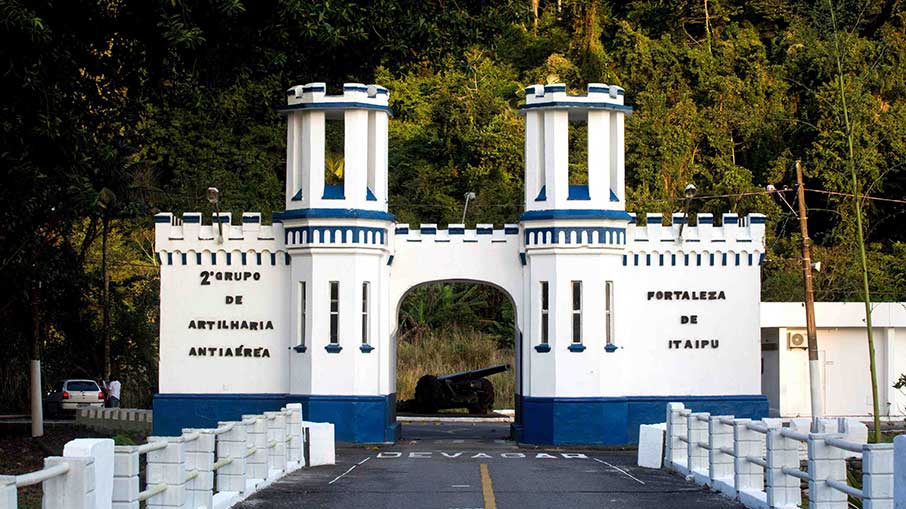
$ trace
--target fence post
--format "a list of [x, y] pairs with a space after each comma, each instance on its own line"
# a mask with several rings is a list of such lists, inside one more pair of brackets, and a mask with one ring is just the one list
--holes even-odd
[[264, 414], [267, 419], [268, 430], [267, 435], [270, 448], [269, 460], [270, 469], [275, 469], [285, 473], [287, 466], [286, 422], [286, 415], [281, 411], [277, 412], [265, 412]]
[[268, 477], [268, 461], [269, 453], [267, 435], [267, 423], [264, 417], [260, 415], [242, 415], [243, 423], [246, 427], [248, 443], [257, 449], [247, 458], [246, 469], [248, 479], [266, 480]]
[[863, 475], [862, 479], [863, 493], [863, 509], [894, 509], [894, 444], [886, 443], [862, 444], [862, 465]]
[[75, 457], [80, 458], [91, 457], [94, 461], [94, 489], [97, 508], [106, 508], [111, 507], [114, 472], [114, 441], [110, 439], [87, 439], [75, 439], [68, 442], [64, 445], [63, 454], [64, 458]]
[[667, 431], [665, 458], [665, 467], [683, 473], [679, 469], [685, 466], [684, 463], [687, 453], [685, 445], [678, 437], [685, 436], [687, 424], [686, 420], [681, 414], [684, 409], [683, 403], [673, 402], [667, 404], [667, 413], [666, 417]]
[[733, 428], [722, 423], [721, 419], [732, 418], [732, 416], [710, 416], [708, 423], [709, 452], [708, 456], [710, 483], [711, 487], [722, 491], [733, 484], [734, 466], [733, 456], [720, 449], [733, 449]]
[[894, 438], [894, 471], [895, 509], [906, 509], [906, 435], [899, 435]]
[[187, 469], [197, 471], [197, 476], [187, 484], [188, 498], [191, 502], [193, 507], [200, 507], [211, 508], [213, 504], [213, 494], [214, 474], [213, 469], [215, 446], [215, 436], [212, 429], [184, 429], [182, 434], [198, 433], [199, 437], [186, 443], [186, 449]]
[[748, 461], [747, 457], [762, 457], [764, 447], [764, 438], [760, 433], [748, 429], [747, 425], [752, 422], [751, 419], [735, 419], [733, 427], [734, 431], [734, 487], [737, 493], [744, 491], [751, 491], [762, 492], [764, 483], [764, 472], [762, 467]]
[[137, 447], [129, 446], [114, 446], [114, 470], [112, 500], [112, 509], [139, 509], [138, 495], [140, 491], [139, 472], [139, 453]]
[[148, 437], [148, 443], [167, 442], [167, 447], [147, 453], [147, 467], [146, 480], [148, 487], [163, 484], [167, 486], [166, 490], [147, 499], [147, 507], [170, 507], [175, 506], [180, 507], [185, 506], [189, 499], [186, 478], [187, 473], [186, 462], [186, 445], [181, 437]]
[[65, 474], [54, 477], [43, 482], [43, 507], [65, 509], [95, 509], [96, 505], [94, 486], [94, 459], [90, 457], [83, 458], [69, 457], [48, 457], [44, 459], [44, 469], [65, 463], [69, 464], [69, 471]]
[[17, 499], [16, 476], [6, 475], [0, 475], [0, 509], [17, 509]]
[[709, 442], [708, 434], [709, 426], [710, 414], [706, 412], [689, 413], [687, 417], [687, 465], [690, 473], [698, 484], [705, 484], [710, 481], [708, 458], [708, 453], [706, 449], [702, 448], [700, 444]]
[[289, 414], [287, 418], [287, 424], [289, 437], [288, 448], [288, 460], [296, 463], [290, 470], [305, 466], [304, 457], [302, 451], [302, 436], [301, 432], [302, 410], [301, 404], [297, 403], [289, 403], [286, 408]]
[[811, 433], [808, 437], [809, 500], [813, 509], [846, 509], [848, 504], [847, 495], [827, 485], [825, 481], [829, 479], [846, 483], [845, 450], [825, 444], [825, 438], [842, 438], [843, 434], [835, 433]]
[[303, 421], [301, 426], [306, 429], [306, 433], [308, 440], [309, 466], [335, 465], [335, 431], [334, 424], [330, 423], [319, 423]]
[[799, 469], [799, 441], [783, 436], [782, 429], [772, 428], [767, 430], [766, 439], [766, 461], [767, 465], [765, 469], [766, 483], [766, 500], [769, 507], [797, 507], [801, 502], [800, 479], [783, 473], [783, 467]]
[[247, 467], [246, 460], [248, 448], [248, 440], [245, 427], [241, 422], [219, 422], [218, 427], [233, 425], [232, 429], [218, 435], [216, 440], [216, 455], [218, 460], [232, 459], [231, 463], [218, 469], [216, 474], [217, 492], [232, 492], [241, 493], [246, 491], [246, 481]]

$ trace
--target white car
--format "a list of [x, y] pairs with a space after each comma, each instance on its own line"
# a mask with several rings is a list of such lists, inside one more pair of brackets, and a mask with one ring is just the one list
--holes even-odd
[[53, 390], [46, 396], [46, 403], [47, 413], [51, 415], [59, 415], [65, 411], [73, 412], [81, 408], [101, 408], [105, 406], [104, 393], [95, 381], [84, 379], [69, 379], [57, 383]]

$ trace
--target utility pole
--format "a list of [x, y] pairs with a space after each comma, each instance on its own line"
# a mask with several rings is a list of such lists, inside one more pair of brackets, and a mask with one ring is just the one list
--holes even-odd
[[797, 159], [796, 164], [797, 192], [800, 224], [802, 242], [802, 264], [805, 286], [805, 302], [808, 348], [811, 411], [813, 422], [812, 431], [817, 431], [814, 424], [817, 422], [817, 418], [823, 417], [823, 407], [821, 371], [821, 367], [819, 363], [818, 346], [814, 308], [814, 295], [810, 254], [810, 242], [807, 223], [807, 211], [805, 201], [805, 192], [801, 162]]

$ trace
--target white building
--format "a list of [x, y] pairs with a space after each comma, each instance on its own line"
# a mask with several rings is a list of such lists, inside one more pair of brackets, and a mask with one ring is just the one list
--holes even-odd
[[[841, 303], [816, 303], [815, 309], [819, 351], [819, 363], [822, 367], [822, 389], [824, 413], [828, 416], [848, 416], [865, 417], [873, 415], [864, 304], [860, 302]], [[800, 303], [761, 303], [762, 346], [762, 388], [770, 403], [770, 414], [774, 416], [791, 417], [810, 416], [809, 378], [804, 304]], [[873, 332], [881, 417], [906, 417], [906, 394], [892, 387], [901, 375], [906, 373], [906, 303], [875, 303], [872, 309]]]
[[[621, 444], [635, 442], [639, 423], [663, 421], [664, 402], [680, 400], [703, 411], [758, 417], [768, 415], [758, 366], [760, 266], [764, 251], [764, 216], [723, 214], [718, 227], [710, 214], [698, 214], [693, 224], [677, 213], [665, 227], [660, 214], [649, 214], [643, 227], [625, 210], [624, 115], [631, 113], [620, 87], [589, 83], [586, 96], [567, 95], [562, 84], [526, 88], [525, 211], [515, 225], [477, 227], [397, 224], [387, 209], [388, 90], [374, 85], [346, 84], [342, 95], [327, 95], [323, 82], [288, 89], [287, 167], [285, 211], [273, 215], [273, 225], [262, 225], [260, 214], [243, 213], [241, 225], [233, 225], [229, 214], [221, 214], [219, 225], [203, 225], [200, 213], [156, 215], [156, 248], [161, 264], [160, 394], [155, 397], [155, 433], [164, 433], [301, 402], [306, 419], [335, 422], [339, 441], [392, 442], [399, 436], [395, 415], [396, 329], [400, 302], [413, 287], [435, 281], [472, 281], [494, 285], [512, 298], [517, 316], [517, 415], [514, 430], [519, 441], [543, 444]], [[325, 185], [325, 123], [329, 121], [345, 122], [345, 174], [342, 186]], [[588, 184], [569, 183], [568, 125], [579, 120], [588, 124]]]

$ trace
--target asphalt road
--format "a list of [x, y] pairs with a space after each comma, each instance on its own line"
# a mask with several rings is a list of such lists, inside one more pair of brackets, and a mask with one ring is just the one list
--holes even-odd
[[305, 507], [332, 508], [440, 508], [575, 508], [592, 507], [633, 508], [716, 508], [741, 507], [717, 495], [705, 491], [675, 475], [635, 466], [635, 452], [546, 448], [520, 448], [507, 439], [509, 425], [505, 423], [415, 423], [403, 425], [403, 440], [394, 445], [377, 447], [342, 446], [337, 448], [337, 465], [303, 469], [286, 477], [237, 506], [243, 509]]

